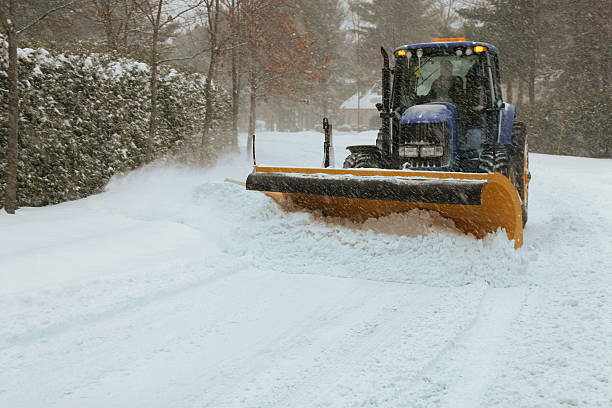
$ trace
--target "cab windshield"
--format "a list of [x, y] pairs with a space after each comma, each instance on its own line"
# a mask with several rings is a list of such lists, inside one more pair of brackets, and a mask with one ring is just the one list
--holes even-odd
[[432, 55], [424, 55], [420, 59], [413, 55], [409, 58], [401, 58], [397, 60], [394, 82], [393, 108], [401, 111], [413, 105], [439, 101], [451, 102], [457, 105], [463, 104], [467, 93], [471, 92], [473, 97], [480, 93], [482, 74], [482, 66], [479, 55], [465, 55], [445, 54], [441, 51], [435, 50], [439, 53]]
[[430, 94], [434, 83], [442, 79], [443, 75], [446, 75], [444, 66], [451, 67], [448, 73], [452, 77], [458, 77], [461, 81], [462, 88], [465, 89], [466, 76], [469, 71], [478, 61], [478, 56], [473, 55], [464, 57], [439, 56], [428, 58], [419, 68], [417, 60], [412, 62], [415, 62], [413, 70], [416, 79], [416, 92], [417, 96], [426, 96]]

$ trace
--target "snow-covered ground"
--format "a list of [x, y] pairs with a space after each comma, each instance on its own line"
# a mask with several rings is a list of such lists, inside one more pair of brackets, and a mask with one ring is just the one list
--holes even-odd
[[[264, 195], [224, 181], [226, 177], [243, 180], [251, 167], [245, 157], [230, 157], [214, 169], [204, 170], [172, 166], [146, 168], [112, 181], [104, 194], [45, 208], [22, 208], [14, 217], [0, 212], [0, 407], [510, 407], [611, 407], [612, 399], [612, 161], [531, 154], [530, 220], [525, 231], [525, 246], [517, 252], [502, 232], [479, 241], [456, 231], [452, 224], [433, 213], [417, 212], [371, 220], [361, 225], [300, 212], [284, 213]], [[257, 157], [260, 164], [319, 166], [321, 160], [322, 136], [311, 131], [297, 134], [264, 133], [257, 136]], [[347, 144], [373, 143], [374, 131], [355, 135], [336, 133], [336, 162], [340, 166]]]

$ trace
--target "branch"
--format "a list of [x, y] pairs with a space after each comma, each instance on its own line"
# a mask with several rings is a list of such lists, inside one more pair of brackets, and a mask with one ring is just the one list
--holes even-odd
[[23, 28], [17, 31], [18, 35], [28, 30], [49, 15], [57, 11], [67, 7], [74, 3], [77, 0], [71, 0], [69, 2], [49, 10], [39, 17], [34, 21], [30, 24]]
[[174, 16], [173, 16], [171, 20], [167, 20], [161, 24], [160, 25], [159, 27], [161, 28], [170, 23], [174, 20], [178, 18], [182, 15], [200, 6], [204, 1], [205, 0], [199, 0], [197, 3], [192, 6], [188, 7], [188, 8], [181, 11]]
[[[192, 56], [179, 58], [172, 58], [166, 59], [159, 61], [160, 64], [163, 63], [178, 61], [182, 61], [194, 59], [205, 52], [210, 51], [213, 49], [211, 48], [205, 48], [194, 54]], [[230, 50], [234, 48], [237, 48], [248, 43], [249, 42], [245, 42], [237, 44], [234, 46], [225, 48], [225, 50]], [[217, 52], [219, 51], [218, 49]]]
[[177, 61], [182, 61], [194, 59], [205, 52], [209, 51], [212, 49], [210, 48], [205, 48], [207, 49], [203, 49], [195, 54], [191, 55], [193, 56], [178, 58], [172, 58], [161, 60], [158, 63], [160, 64]]
[[142, 2], [137, 0], [134, 1], [134, 2], [138, 8], [142, 11], [145, 16], [149, 21], [152, 25], [155, 25], [153, 14], [150, 4], [148, 2], [144, 4], [146, 4], [146, 8], [144, 7]]

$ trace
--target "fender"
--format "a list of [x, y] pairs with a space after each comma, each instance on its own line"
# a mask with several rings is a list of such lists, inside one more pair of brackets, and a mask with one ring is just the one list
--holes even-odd
[[501, 111], [501, 133], [499, 139], [500, 143], [507, 144], [512, 143], [512, 131], [514, 123], [515, 117], [515, 113], [516, 109], [514, 104], [505, 103]]

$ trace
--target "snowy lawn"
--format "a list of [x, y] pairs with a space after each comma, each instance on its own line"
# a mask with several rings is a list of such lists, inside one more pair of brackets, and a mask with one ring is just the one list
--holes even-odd
[[[530, 214], [523, 248], [515, 252], [502, 231], [479, 241], [458, 232], [449, 221], [427, 211], [395, 215], [359, 224], [298, 212], [284, 213], [266, 196], [223, 181], [227, 177], [243, 180], [251, 169], [245, 156], [230, 157], [214, 169], [203, 170], [172, 166], [146, 168], [112, 181], [104, 194], [45, 208], [22, 208], [14, 217], [0, 212], [0, 407], [402, 407], [611, 407], [612, 399], [612, 161], [531, 154]], [[256, 137], [258, 164], [309, 166], [321, 165], [322, 135], [315, 132], [261, 134]], [[335, 132], [336, 165], [341, 167], [347, 144], [373, 144], [376, 132], [356, 134]]]

